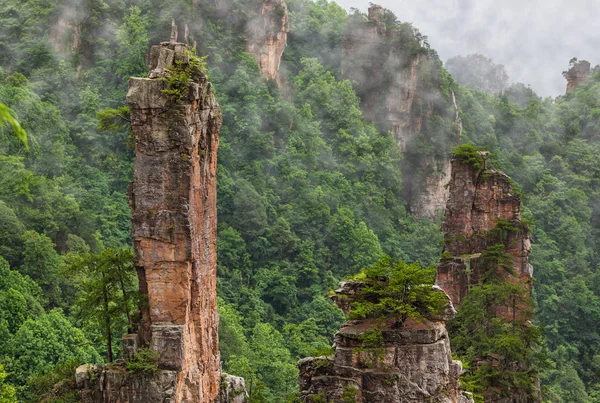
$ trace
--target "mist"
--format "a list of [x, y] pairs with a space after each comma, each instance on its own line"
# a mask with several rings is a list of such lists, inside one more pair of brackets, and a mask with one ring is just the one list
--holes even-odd
[[[590, 61], [593, 66], [600, 62], [600, 58], [596, 56], [600, 43], [600, 36], [596, 32], [597, 22], [600, 18], [600, 2], [592, 0], [495, 0], [379, 0], [374, 2], [392, 10], [401, 21], [410, 22], [429, 38], [429, 42], [444, 62], [453, 56], [480, 53], [492, 59], [495, 63], [504, 65], [509, 75], [509, 82], [521, 82], [529, 85], [538, 95], [553, 97], [565, 93], [566, 82], [561, 73], [567, 69], [570, 59], [574, 57]], [[363, 0], [338, 0], [339, 4], [347, 9], [353, 7], [365, 12], [369, 4]]]

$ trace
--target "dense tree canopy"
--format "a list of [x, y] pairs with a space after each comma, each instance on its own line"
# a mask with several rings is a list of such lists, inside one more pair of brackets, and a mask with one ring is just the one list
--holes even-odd
[[[132, 173], [133, 153], [125, 101], [128, 76], [146, 74], [145, 57], [148, 46], [168, 39], [172, 17], [188, 26], [200, 55], [207, 55], [208, 73], [216, 92], [224, 120], [220, 140], [218, 174], [218, 291], [221, 313], [221, 349], [226, 371], [247, 377], [254, 402], [283, 402], [296, 391], [296, 359], [327, 349], [344, 316], [325, 296], [340, 280], [386, 256], [425, 266], [437, 263], [440, 251], [439, 224], [407, 214], [400, 167], [404, 157], [390, 134], [364, 119], [356, 85], [341, 78], [342, 37], [350, 19], [365, 20], [357, 10], [350, 18], [341, 6], [326, 0], [289, 0], [291, 30], [282, 65], [286, 84], [282, 89], [264, 80], [253, 57], [246, 52], [246, 23], [258, 14], [251, 0], [224, 1], [232, 12], [216, 11], [213, 2], [113, 0], [74, 2], [25, 0], [5, 0], [0, 11], [0, 305], [0, 362], [8, 376], [0, 369], [0, 401], [14, 401], [13, 387], [24, 402], [54, 378], [43, 377], [59, 364], [107, 361], [120, 356], [119, 335], [127, 330], [136, 297], [130, 263], [115, 272], [115, 256], [131, 245], [127, 188]], [[599, 269], [600, 165], [600, 75], [596, 73], [556, 103], [518, 85], [497, 96], [461, 87], [436, 63], [435, 84], [455, 93], [463, 128], [463, 141], [490, 149], [498, 166], [510, 175], [525, 194], [524, 215], [534, 224], [532, 262], [535, 268], [535, 322], [542, 326], [550, 364], [541, 374], [548, 402], [600, 402], [600, 288]], [[434, 54], [423, 35], [388, 12], [384, 21], [398, 33], [394, 43], [412, 54]], [[418, 135], [437, 147], [422, 150], [423, 154], [448, 152], [447, 137], [431, 120]], [[28, 144], [13, 121], [16, 117], [27, 134]], [[107, 305], [99, 296], [111, 295]], [[467, 315], [466, 323], [479, 317]]]

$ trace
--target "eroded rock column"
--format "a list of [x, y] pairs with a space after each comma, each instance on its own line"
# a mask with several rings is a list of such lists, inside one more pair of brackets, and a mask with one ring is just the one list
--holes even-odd
[[[140, 306], [141, 318], [137, 333], [123, 336], [123, 359], [105, 367], [84, 365], [77, 369], [77, 385], [83, 403], [203, 403], [245, 401], [246, 396], [241, 379], [227, 376], [221, 379], [216, 298], [216, 164], [219, 130], [222, 122], [220, 112], [205, 74], [191, 62], [191, 55], [186, 45], [172, 41], [151, 48], [149, 78], [131, 78], [127, 95], [135, 144], [136, 157], [133, 181], [130, 190], [130, 204], [132, 211], [132, 233], [134, 241], [134, 261], [138, 275], [142, 297]], [[146, 358], [146, 370], [134, 370], [126, 364], [148, 347], [157, 358]], [[168, 79], [175, 73], [188, 79], [176, 82]], [[237, 400], [230, 400], [228, 391], [239, 391]]]
[[[142, 305], [142, 323], [140, 329], [140, 342], [160, 353], [158, 368], [177, 372], [174, 402], [212, 402], [218, 394], [220, 379], [220, 364], [218, 344], [218, 320], [216, 302], [216, 165], [219, 130], [222, 122], [218, 107], [205, 74], [188, 66], [190, 55], [186, 45], [168, 42], [151, 48], [149, 78], [131, 78], [127, 97], [136, 147], [136, 160], [130, 198], [134, 244], [135, 262], [140, 282], [140, 290], [147, 295], [147, 303]], [[188, 84], [177, 88], [182, 93], [168, 97], [165, 93], [169, 71], [176, 63], [190, 75]]]
[[[449, 191], [443, 186], [448, 182], [450, 167], [447, 152], [437, 152], [457, 142], [463, 130], [453, 94], [444, 95], [437, 75], [430, 73], [441, 69], [441, 63], [437, 57], [425, 51], [416, 54], [407, 48], [411, 46], [419, 47], [421, 42], [417, 34], [412, 39], [386, 26], [386, 9], [372, 3], [368, 10], [368, 21], [351, 19], [345, 32], [341, 63], [342, 77], [351, 80], [360, 99], [365, 118], [373, 122], [382, 130], [391, 132], [404, 156], [402, 167], [405, 199], [411, 212], [419, 216], [437, 219], [443, 214]], [[450, 125], [442, 130], [434, 129], [443, 120], [454, 121], [454, 125]], [[438, 122], [428, 127], [428, 122]], [[430, 151], [424, 151], [423, 147], [428, 147]]]
[[441, 262], [438, 267], [436, 283], [449, 295], [454, 305], [458, 307], [471, 286], [477, 284], [487, 270], [482, 254], [490, 247], [501, 242], [505, 245], [503, 251], [512, 257], [512, 280], [523, 283], [530, 294], [533, 270], [528, 258], [531, 248], [530, 232], [521, 221], [521, 212], [520, 198], [516, 195], [510, 178], [502, 172], [485, 168], [486, 153], [482, 153], [483, 166], [478, 168], [460, 158], [453, 158], [451, 162], [452, 170], [449, 188], [449, 196], [442, 228], [445, 238]]
[[279, 70], [282, 56], [287, 43], [287, 34], [289, 31], [289, 23], [287, 5], [283, 0], [262, 0], [258, 12], [258, 16], [248, 22], [247, 28], [248, 40], [247, 51], [257, 60], [260, 69], [266, 80], [273, 79], [281, 86], [281, 79], [279, 74]]

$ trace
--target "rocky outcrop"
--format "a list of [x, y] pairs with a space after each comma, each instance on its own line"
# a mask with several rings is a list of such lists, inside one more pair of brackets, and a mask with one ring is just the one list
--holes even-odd
[[[449, 164], [448, 151], [460, 136], [460, 121], [454, 120], [454, 110], [450, 94], [444, 95], [440, 88], [440, 77], [442, 66], [437, 56], [427, 50], [424, 37], [409, 25], [396, 23], [390, 26], [390, 14], [379, 5], [372, 5], [368, 12], [368, 21], [352, 18], [344, 34], [344, 44], [341, 66], [343, 77], [353, 81], [366, 118], [376, 123], [382, 131], [391, 131], [405, 157], [402, 167], [406, 199], [412, 212], [418, 215], [436, 218], [442, 214], [448, 193], [443, 185], [448, 181]], [[431, 128], [427, 128], [427, 122], [433, 120], [447, 120], [452, 128], [444, 133], [433, 133]], [[424, 144], [433, 150], [433, 154], [423, 158], [424, 152], [421, 148]]]
[[283, 0], [262, 0], [260, 4], [260, 9], [257, 17], [250, 20], [247, 25], [248, 40], [247, 51], [257, 60], [260, 69], [263, 75], [267, 80], [274, 79], [281, 87], [281, 79], [279, 75], [279, 69], [282, 55], [287, 44], [287, 35], [289, 31], [289, 25], [287, 5]]
[[[451, 160], [452, 170], [449, 188], [450, 193], [442, 228], [445, 238], [441, 262], [438, 267], [436, 283], [448, 294], [454, 306], [459, 306], [471, 286], [477, 284], [487, 270], [483, 255], [488, 248], [502, 242], [505, 246], [503, 251], [512, 258], [512, 271], [514, 280], [523, 284], [530, 294], [533, 274], [533, 268], [529, 261], [528, 256], [531, 251], [530, 232], [521, 220], [520, 199], [516, 194], [510, 178], [500, 171], [486, 169], [485, 164], [486, 153], [481, 153], [482, 167], [477, 167], [458, 156]], [[497, 307], [509, 314], [510, 307]]]
[[586, 83], [589, 79], [590, 74], [591, 70], [591, 65], [588, 61], [584, 60], [578, 61], [577, 58], [572, 58], [570, 62], [569, 69], [562, 73], [567, 81], [567, 85], [566, 90], [567, 93], [571, 90], [576, 86], [582, 83]]
[[[125, 363], [108, 366], [86, 380], [80, 373], [83, 401], [120, 403], [185, 402], [193, 403], [212, 402], [218, 397], [221, 384], [220, 358], [218, 344], [218, 318], [216, 302], [216, 159], [221, 116], [206, 75], [190, 65], [190, 54], [186, 45], [172, 41], [151, 48], [149, 78], [131, 78], [127, 96], [135, 142], [136, 158], [133, 181], [130, 191], [130, 203], [132, 211], [132, 233], [134, 241], [134, 262], [137, 270], [143, 301], [140, 308], [142, 320], [137, 334], [124, 336], [124, 359], [130, 360], [145, 346], [157, 353], [155, 374], [128, 372]], [[167, 95], [168, 71], [176, 65], [190, 75], [188, 83], [178, 87], [178, 95]]]
[[[464, 300], [476, 287], [495, 286], [485, 289], [505, 293], [496, 295], [493, 305], [479, 308], [485, 310], [490, 323], [503, 323], [525, 334], [524, 329], [531, 327], [532, 307], [532, 284], [533, 268], [528, 259], [531, 248], [530, 231], [521, 220], [520, 199], [513, 188], [511, 179], [502, 172], [485, 168], [487, 153], [477, 153], [471, 149], [470, 154], [457, 156], [451, 160], [452, 169], [449, 198], [442, 228], [445, 237], [444, 250], [437, 271], [436, 283], [445, 291], [459, 311]], [[529, 358], [527, 351], [522, 351], [518, 358], [507, 360], [503, 349], [495, 345], [496, 349], [476, 357], [471, 361], [472, 368], [493, 368], [501, 373], [506, 371], [527, 374], [536, 387], [524, 387], [522, 382], [507, 382], [501, 385], [492, 383], [482, 393], [485, 403], [537, 403], [541, 401], [539, 380]], [[478, 324], [471, 329], [474, 337], [486, 327]]]
[[[449, 301], [446, 312], [438, 318], [431, 317], [418, 322], [408, 318], [403, 325], [397, 325], [394, 320], [388, 320], [383, 325], [377, 319], [352, 320], [344, 323], [335, 337], [335, 354], [331, 356], [305, 358], [299, 362], [299, 383], [302, 402], [409, 403], [473, 403], [470, 395], [460, 390], [459, 377], [462, 371], [461, 362], [452, 360], [449, 340], [444, 321], [452, 317], [455, 312]], [[361, 290], [364, 284], [358, 281], [343, 282], [334, 299], [337, 305], [347, 313], [354, 298]], [[366, 341], [363, 336], [372, 329], [375, 322], [381, 326], [382, 343], [375, 346]]]
[[216, 403], [247, 403], [249, 397], [246, 389], [245, 382], [244, 378], [229, 375], [223, 373], [221, 377], [221, 381], [219, 397]]

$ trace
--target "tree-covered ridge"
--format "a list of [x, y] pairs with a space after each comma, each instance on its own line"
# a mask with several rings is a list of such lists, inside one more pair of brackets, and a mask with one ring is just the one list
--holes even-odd
[[[350, 83], [339, 79], [342, 38], [350, 16], [334, 2], [297, 0], [288, 2], [292, 26], [282, 68], [289, 84], [280, 91], [273, 82], [265, 83], [253, 58], [246, 51], [246, 23], [257, 16], [256, 1], [239, 1], [205, 2], [137, 0], [67, 1], [5, 0], [0, 11], [0, 98], [14, 113], [29, 136], [29, 151], [5, 124], [0, 127], [0, 254], [3, 258], [0, 279], [0, 360], [8, 374], [0, 388], [0, 396], [15, 385], [23, 401], [38, 399], [52, 379], [42, 374], [62, 362], [104, 361], [108, 359], [103, 311], [84, 316], [85, 285], [95, 282], [97, 271], [75, 270], [76, 257], [102, 256], [107, 250], [131, 243], [126, 189], [131, 177], [133, 153], [123, 109], [128, 77], [146, 74], [145, 57], [148, 46], [169, 38], [171, 18], [188, 25], [199, 55], [207, 55], [210, 81], [214, 84], [224, 118], [218, 168], [219, 231], [218, 248], [222, 354], [227, 371], [247, 377], [254, 401], [282, 401], [296, 390], [296, 359], [327, 348], [343, 317], [324, 296], [340, 279], [368, 266], [383, 254], [427, 266], [437, 260], [441, 235], [437, 225], [406, 214], [398, 165], [403, 157], [391, 137], [363, 119], [359, 100]], [[496, 153], [499, 165], [525, 192], [526, 215], [534, 221], [532, 262], [535, 269], [536, 322], [543, 325], [552, 365], [541, 374], [548, 401], [598, 402], [600, 282], [596, 281], [598, 264], [598, 110], [600, 77], [593, 75], [587, 85], [574, 89], [557, 104], [530, 95], [519, 108], [510, 95], [497, 97], [460, 88], [440, 66], [443, 88], [455, 92], [464, 130], [463, 139]], [[119, 339], [129, 324], [124, 310], [119, 308], [124, 295], [114, 283], [100, 283], [114, 290], [114, 305], [110, 305], [115, 357], [119, 357]], [[444, 130], [430, 132], [434, 144], [445, 144]], [[34, 345], [53, 354], [37, 354]], [[423, 156], [437, 150], [424, 147]]]
[[[339, 80], [323, 65], [291, 40], [290, 47], [300, 49], [286, 62], [291, 98], [287, 101], [273, 83], [265, 83], [253, 58], [245, 52], [245, 23], [256, 16], [255, 8], [236, 2], [244, 11], [222, 15], [210, 5], [156, 4], [141, 1], [126, 5], [109, 2], [81, 3], [74, 18], [83, 25], [67, 28], [63, 35], [78, 34], [78, 46], [63, 55], [47, 32], [15, 29], [29, 18], [54, 27], [68, 11], [59, 3], [14, 2], [3, 15], [7, 41], [0, 99], [12, 108], [30, 136], [29, 152], [7, 131], [2, 138], [3, 168], [1, 192], [5, 208], [2, 224], [11, 229], [2, 241], [3, 253], [14, 271], [30, 276], [41, 288], [38, 299], [42, 305], [34, 320], [42, 321], [45, 310], [62, 306], [62, 314], [94, 344], [97, 356], [75, 356], [78, 362], [109, 359], [109, 345], [119, 358], [119, 337], [127, 328], [126, 312], [119, 305], [126, 297], [116, 283], [102, 275], [111, 248], [130, 243], [126, 186], [129, 181], [132, 159], [124, 103], [126, 77], [145, 74], [143, 57], [149, 44], [169, 36], [171, 17], [189, 22], [208, 15], [201, 26], [190, 24], [191, 33], [198, 41], [198, 53], [208, 55], [209, 75], [214, 84], [224, 117], [219, 158], [219, 293], [221, 300], [221, 347], [226, 371], [246, 376], [254, 401], [280, 401], [296, 390], [296, 359], [327, 348], [343, 316], [326, 298], [326, 293], [343, 277], [357, 272], [384, 254], [431, 263], [438, 252], [436, 243], [421, 241], [440, 238], [434, 225], [407, 216], [400, 194], [402, 183], [397, 166], [402, 158], [391, 138], [363, 119], [359, 101], [349, 82]], [[292, 19], [307, 34], [319, 37], [332, 48], [338, 48], [348, 15], [334, 3], [291, 3]], [[26, 386], [27, 375], [20, 375], [7, 364], [15, 354], [6, 348], [1, 352], [12, 382], [20, 387], [23, 399], [36, 385]], [[25, 370], [37, 376], [70, 357], [61, 356]], [[107, 309], [94, 293], [105, 289], [114, 294]], [[330, 27], [329, 15], [336, 15], [336, 26]], [[112, 323], [106, 333], [107, 311]], [[42, 51], [33, 54], [33, 45]]]

